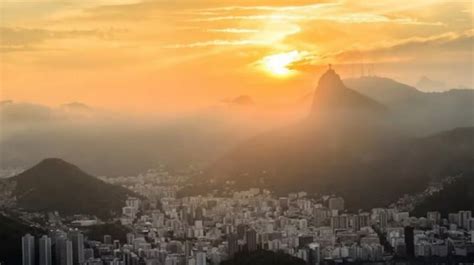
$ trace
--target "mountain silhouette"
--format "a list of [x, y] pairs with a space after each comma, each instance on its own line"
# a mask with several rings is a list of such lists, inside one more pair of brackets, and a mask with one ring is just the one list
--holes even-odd
[[440, 211], [444, 217], [448, 217], [449, 213], [454, 213], [463, 210], [467, 210], [474, 211], [474, 179], [472, 173], [468, 176], [462, 176], [454, 182], [446, 185], [443, 189], [427, 198], [418, 205], [415, 208], [412, 213], [416, 216], [425, 216], [428, 211]]
[[[420, 138], [409, 137], [399, 131], [392, 121], [393, 115], [387, 107], [365, 95], [346, 87], [334, 70], [329, 69], [321, 78], [314, 94], [313, 106], [307, 118], [294, 125], [274, 130], [258, 136], [240, 145], [219, 160], [204, 173], [203, 178], [210, 179], [210, 184], [234, 183], [234, 188], [244, 188], [256, 186], [270, 189], [282, 194], [298, 190], [303, 190], [313, 193], [336, 193], [345, 197], [349, 208], [355, 209], [382, 206], [389, 204], [403, 194], [422, 190], [431, 179], [438, 178], [471, 168], [468, 161], [472, 156], [474, 148], [465, 148], [437, 141]], [[446, 153], [456, 153], [454, 157], [446, 157]]]
[[399, 128], [407, 133], [418, 135], [425, 135], [452, 129], [458, 127], [466, 127], [474, 125], [474, 90], [470, 89], [453, 89], [443, 92], [423, 92], [414, 87], [404, 84], [388, 78], [371, 76], [367, 77], [345, 79], [344, 83], [364, 95], [373, 99], [383, 104], [389, 109], [392, 121]]
[[[436, 164], [442, 163], [443, 155], [445, 160], [451, 160], [451, 167], [456, 168], [465, 169], [457, 175], [451, 175], [459, 178], [452, 183], [448, 184], [440, 191], [429, 197], [416, 206], [413, 212], [416, 216], [426, 216], [426, 212], [431, 211], [440, 211], [446, 217], [450, 213], [462, 210], [470, 210], [474, 211], [474, 163], [474, 127], [468, 128], [461, 128], [441, 133], [425, 139], [423, 144], [427, 153], [432, 153], [432, 163], [434, 168]], [[439, 155], [438, 159], [434, 158]], [[433, 146], [437, 147], [435, 150]]]
[[319, 119], [321, 115], [329, 115], [332, 119], [337, 118], [337, 115], [348, 115], [353, 116], [356, 114], [372, 114], [379, 115], [386, 111], [386, 109], [383, 105], [368, 97], [354, 90], [347, 88], [342, 81], [340, 77], [334, 70], [330, 68], [320, 78], [314, 95], [311, 115], [317, 115]]
[[224, 99], [223, 102], [227, 103], [232, 106], [254, 106], [255, 104], [255, 100], [254, 102], [253, 98], [248, 95], [241, 95], [234, 98], [228, 99]]
[[86, 214], [95, 215], [104, 218], [111, 217], [114, 213], [118, 213], [124, 205], [127, 196], [134, 196], [134, 193], [122, 187], [106, 183], [82, 171], [76, 166], [57, 158], [49, 158], [42, 161], [36, 165], [11, 179], [16, 182], [16, 187], [14, 192], [19, 206], [24, 209], [38, 211], [58, 211], [62, 214]]

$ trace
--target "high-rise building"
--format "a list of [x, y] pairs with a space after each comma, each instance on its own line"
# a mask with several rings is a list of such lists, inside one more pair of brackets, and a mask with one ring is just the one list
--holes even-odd
[[[359, 215], [354, 215], [352, 219], [352, 227], [354, 230], [355, 231], [360, 231], [361, 227], [360, 220], [358, 216]], [[334, 230], [334, 227], [333, 228]]]
[[69, 238], [72, 243], [73, 251], [73, 264], [76, 265], [81, 265], [84, 261], [84, 239], [83, 235], [80, 231], [76, 230], [69, 232]]
[[370, 226], [370, 214], [368, 213], [360, 213], [358, 216], [360, 223], [360, 227], [365, 227]]
[[449, 213], [448, 218], [450, 224], [457, 224], [455, 225], [460, 226], [460, 217], [458, 213]]
[[94, 250], [91, 248], [85, 248], [84, 251], [84, 260], [87, 261], [91, 259], [94, 259]]
[[414, 257], [415, 252], [414, 241], [414, 228], [410, 226], [408, 226], [404, 228], [404, 237], [406, 249], [406, 253], [408, 257]]
[[329, 199], [329, 204], [328, 202], [329, 209], [334, 210], [343, 211], [344, 209], [344, 199], [341, 197], [334, 197]]
[[201, 207], [196, 207], [195, 211], [194, 212], [194, 220], [203, 220], [204, 214], [204, 209]]
[[184, 253], [187, 260], [191, 255], [193, 253], [191, 252], [192, 248], [192, 242], [187, 240], [184, 243]]
[[312, 243], [313, 243], [314, 239], [314, 237], [310, 235], [303, 235], [298, 237], [298, 246], [299, 248], [303, 248], [307, 246]]
[[60, 239], [64, 238], [67, 236], [65, 232], [58, 230], [54, 230], [49, 233], [51, 239], [51, 243], [53, 248], [53, 252], [54, 264], [60, 264], [60, 245], [59, 243]]
[[206, 258], [206, 254], [207, 253], [203, 252], [200, 251], [196, 253], [196, 265], [206, 265], [207, 263]]
[[127, 233], [126, 237], [127, 241], [127, 244], [131, 245], [133, 242], [135, 238], [135, 235], [132, 233]]
[[238, 248], [238, 237], [236, 234], [232, 233], [227, 236], [228, 248], [228, 254], [229, 258], [233, 258], [236, 253], [237, 253], [239, 249]]
[[52, 263], [51, 241], [51, 240], [52, 239], [45, 235], [43, 235], [39, 240], [39, 265], [51, 265]]
[[469, 222], [472, 217], [472, 212], [470, 211], [460, 211], [459, 214], [459, 219], [460, 223], [459, 225], [463, 228], [467, 230], [469, 230], [470, 229], [469, 224]]
[[137, 210], [140, 208], [140, 199], [133, 197], [128, 197], [126, 201], [126, 205], [127, 207], [131, 207]]
[[308, 264], [311, 265], [319, 265], [320, 263], [320, 255], [321, 257], [320, 250], [320, 245], [317, 243], [312, 243], [308, 245], [309, 250], [308, 257]]
[[35, 237], [30, 234], [26, 234], [26, 235], [22, 237], [22, 264], [25, 265], [34, 265], [35, 263]]
[[379, 225], [381, 229], [385, 229], [387, 227], [388, 221], [388, 213], [384, 210], [379, 213], [378, 219]]
[[245, 232], [247, 228], [248, 227], [244, 224], [241, 224], [237, 225], [237, 231], [238, 239], [244, 239], [245, 235]]
[[[331, 227], [333, 230], [340, 229], [347, 229], [349, 226], [349, 215], [345, 214], [341, 215], [331, 217]], [[360, 224], [360, 219], [359, 222]], [[357, 216], [356, 217], [357, 219]]]
[[318, 226], [322, 225], [327, 219], [329, 216], [330, 210], [329, 210], [326, 208], [316, 208], [312, 210], [314, 211], [313, 212], [315, 221]]
[[119, 249], [120, 247], [120, 241], [118, 240], [114, 240], [113, 243], [114, 249]]
[[439, 224], [441, 220], [441, 216], [440, 212], [435, 211], [431, 211], [427, 213], [427, 219], [433, 224]]
[[256, 251], [257, 249], [257, 234], [256, 230], [252, 229], [248, 229], [246, 233], [246, 239], [247, 247], [249, 252]]
[[73, 246], [71, 241], [64, 237], [60, 237], [62, 238], [57, 239], [56, 243], [58, 247], [57, 249], [59, 250], [56, 254], [59, 259], [59, 265], [73, 265]]
[[106, 244], [111, 245], [112, 243], [112, 236], [110, 235], [104, 235], [104, 244]]
[[280, 198], [279, 199], [279, 203], [280, 207], [284, 210], [287, 210], [289, 206], [289, 199], [286, 197], [282, 197]]

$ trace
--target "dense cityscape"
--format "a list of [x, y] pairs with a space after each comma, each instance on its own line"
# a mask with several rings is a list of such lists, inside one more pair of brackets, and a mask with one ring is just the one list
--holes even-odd
[[[44, 227], [48, 232], [37, 237], [27, 234], [22, 237], [22, 265], [77, 265], [129, 265], [136, 264], [159, 265], [218, 265], [222, 262], [242, 254], [263, 251], [281, 252], [298, 258], [310, 265], [351, 263], [359, 264], [396, 261], [443, 262], [472, 260], [474, 253], [474, 219], [471, 211], [461, 211], [449, 214], [446, 218], [436, 211], [427, 212], [423, 217], [410, 216], [405, 198], [387, 208], [377, 208], [367, 211], [351, 212], [346, 210], [344, 198], [335, 196], [311, 196], [305, 192], [291, 193], [284, 197], [276, 196], [269, 191], [257, 188], [241, 191], [229, 192], [229, 196], [222, 197], [209, 195], [178, 198], [177, 193], [187, 182], [187, 176], [173, 177], [162, 168], [139, 176], [101, 179], [117, 184], [125, 185], [143, 197], [139, 198], [129, 197], [122, 209], [122, 214], [111, 221], [128, 228], [124, 242], [108, 234], [101, 235], [101, 240], [90, 240], [81, 230], [104, 222], [92, 216], [80, 216], [64, 219], [56, 213], [49, 213]], [[37, 215], [29, 213], [22, 216], [33, 220]], [[439, 184], [426, 189], [432, 191], [441, 188]]]

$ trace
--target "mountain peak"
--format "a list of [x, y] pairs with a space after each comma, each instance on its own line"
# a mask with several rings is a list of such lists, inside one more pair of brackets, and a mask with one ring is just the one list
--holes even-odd
[[344, 115], [355, 114], [360, 111], [367, 112], [376, 112], [385, 110], [385, 107], [381, 104], [363, 95], [356, 91], [346, 87], [340, 77], [330, 65], [329, 69], [320, 77], [317, 88], [314, 95], [313, 108], [313, 114], [334, 116], [338, 113]]
[[60, 158], [50, 157], [52, 158], [48, 158], [44, 159], [38, 163], [38, 165], [43, 164], [56, 165], [63, 164], [67, 164], [71, 165], [71, 164], [67, 162]]
[[49, 170], [60, 171], [68, 170], [66, 171], [75, 170], [80, 170], [78, 167], [59, 158], [46, 158], [41, 161], [30, 169], [31, 170], [36, 170], [46, 168]]
[[[58, 211], [65, 214], [90, 214], [107, 218], [111, 216], [112, 212], [118, 213], [125, 201], [128, 195], [134, 196], [134, 193], [122, 187], [106, 183], [99, 179], [86, 173], [76, 166], [58, 158], [48, 158], [43, 160], [31, 168], [12, 178], [16, 185], [14, 193], [17, 199], [18, 205], [24, 209], [36, 211]], [[70, 199], [74, 196], [74, 200]]]
[[224, 99], [223, 102], [227, 103], [231, 106], [251, 106], [255, 105], [253, 98], [248, 95], [241, 95], [234, 98], [232, 98]]
[[344, 87], [344, 85], [340, 77], [332, 67], [330, 66], [328, 70], [320, 77], [318, 84], [318, 89], [322, 89], [331, 88], [331, 89]]

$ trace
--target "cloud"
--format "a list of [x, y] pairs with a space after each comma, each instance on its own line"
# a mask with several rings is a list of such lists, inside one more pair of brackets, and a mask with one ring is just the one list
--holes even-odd
[[52, 119], [55, 113], [48, 107], [41, 105], [29, 103], [15, 103], [10, 100], [8, 104], [2, 104], [0, 107], [0, 119], [5, 122], [6, 121], [24, 122], [22, 121], [31, 122], [31, 121], [40, 122], [47, 121]]
[[376, 58], [385, 58], [389, 56], [398, 56], [417, 57], [418, 60], [422, 54], [428, 53], [432, 56], [444, 52], [456, 53], [459, 52], [466, 52], [473, 54], [472, 46], [474, 35], [474, 31], [470, 30], [461, 33], [449, 32], [427, 37], [415, 37], [399, 40], [392, 43], [387, 43], [367, 49], [352, 50], [343, 51], [335, 55], [340, 59], [350, 59], [359, 58], [362, 56]]
[[11, 100], [0, 101], [0, 122], [8, 122], [9, 124], [28, 123], [36, 123], [55, 122], [66, 121], [74, 119], [78, 120], [82, 119], [101, 118], [111, 118], [114, 113], [92, 107], [80, 102], [74, 102], [63, 104], [57, 107], [52, 107], [35, 103], [23, 102], [15, 102]]
[[313, 3], [309, 4], [295, 5], [289, 5], [291, 6], [285, 5], [281, 6], [275, 5], [269, 5], [265, 6], [259, 5], [237, 5], [233, 6], [215, 7], [208, 8], [202, 9], [197, 10], [206, 12], [227, 11], [245, 10], [262, 11], [289, 11], [304, 10], [321, 8], [327, 6], [332, 6], [341, 5], [340, 1], [326, 1], [328, 2]]
[[114, 29], [113, 28], [105, 30], [54, 30], [35, 28], [5, 27], [0, 27], [0, 45], [0, 51], [6, 52], [21, 51], [29, 50], [27, 51], [42, 50], [33, 46], [49, 40], [67, 39], [89, 37], [95, 37], [104, 40], [113, 39], [116, 34], [124, 32], [124, 30]]
[[224, 33], [234, 33], [238, 34], [243, 33], [258, 33], [259, 31], [258, 29], [254, 29], [236, 28], [224, 28], [222, 29], [208, 29], [207, 31], [211, 32]]
[[335, 15], [323, 16], [314, 18], [314, 20], [323, 20], [332, 21], [340, 23], [346, 23], [351, 24], [356, 23], [389, 23], [407, 25], [424, 25], [441, 26], [444, 24], [440, 22], [430, 22], [420, 21], [416, 19], [412, 18], [404, 17], [405, 18], [390, 17], [385, 15], [370, 13], [350, 13], [352, 14], [339, 15]]
[[460, 33], [451, 32], [425, 37], [413, 37], [390, 42], [385, 42], [377, 43], [366, 48], [347, 49], [336, 52], [330, 52], [323, 54], [313, 54], [293, 63], [290, 68], [303, 71], [312, 71], [319, 68], [326, 63], [335, 62], [342, 64], [361, 63], [361, 62], [370, 63], [378, 63], [395, 62], [415, 60], [422, 61], [439, 59], [447, 62], [455, 57], [447, 57], [447, 53], [453, 55], [460, 54], [460, 59], [470, 60], [474, 54], [472, 48], [472, 44], [474, 40], [474, 30], [468, 30]]
[[197, 48], [201, 47], [220, 46], [245, 46], [262, 45], [266, 45], [270, 44], [270, 42], [262, 40], [252, 40], [248, 39], [250, 40], [214, 40], [198, 42], [183, 44], [178, 44], [166, 45], [165, 48], [175, 49], [180, 48]]
[[238, 21], [247, 20], [266, 21], [264, 20], [283, 21], [281, 20], [286, 21], [294, 20], [292, 21], [302, 20], [306, 20], [310, 18], [311, 17], [299, 15], [291, 15], [273, 14], [269, 14], [267, 15], [252, 15], [236, 16], [232, 15], [228, 16], [212, 16], [205, 18], [190, 19], [189, 22], [210, 22], [230, 20]]
[[201, 47], [224, 46], [276, 46], [274, 45], [288, 36], [300, 32], [300, 27], [295, 24], [281, 23], [276, 23], [275, 25], [269, 26], [259, 30], [253, 29], [228, 28], [220, 30], [210, 29], [211, 32], [227, 33], [249, 33], [250, 35], [242, 39], [218, 39], [204, 40], [195, 42], [174, 44], [163, 46], [166, 48], [194, 48]]

